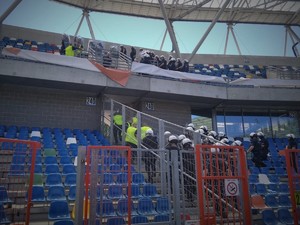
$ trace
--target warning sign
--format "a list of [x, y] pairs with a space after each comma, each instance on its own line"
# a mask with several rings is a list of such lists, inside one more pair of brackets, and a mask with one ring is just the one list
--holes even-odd
[[225, 192], [226, 196], [235, 196], [239, 195], [239, 189], [238, 180], [236, 179], [225, 179]]

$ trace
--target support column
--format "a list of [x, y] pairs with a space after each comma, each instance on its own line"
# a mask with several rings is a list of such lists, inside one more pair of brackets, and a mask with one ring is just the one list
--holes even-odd
[[189, 59], [189, 62], [191, 62], [191, 61], [196, 53], [197, 53], [198, 50], [201, 46], [212, 29], [216, 23], [227, 6], [230, 2], [232, 0], [226, 0], [226, 2], [224, 3], [222, 7], [218, 12], [216, 16], [213, 20], [203, 36], [194, 49]]
[[226, 55], [228, 42], [229, 32], [230, 31], [229, 24], [227, 24], [227, 30], [225, 44], [224, 51], [224, 55]]
[[168, 33], [169, 31], [170, 38], [172, 42], [172, 47], [175, 51], [175, 54], [177, 58], [179, 57], [180, 59], [180, 53], [176, 38], [173, 27], [168, 18], [167, 15], [164, 5], [162, 0], [158, 0], [164, 19], [165, 22], [167, 27]]
[[89, 17], [89, 11], [85, 9], [84, 8], [81, 19], [77, 28], [74, 36], [77, 36], [82, 24], [84, 17], [86, 20], [89, 28], [90, 34], [92, 39], [95, 40], [95, 36], [93, 30]]
[[15, 0], [2, 15], [0, 18], [0, 24], [4, 23], [3, 22], [10, 14], [19, 4], [19, 2], [20, 4], [22, 0]]
[[239, 53], [240, 56], [241, 54], [241, 52], [236, 38], [235, 34], [233, 30], [232, 24], [230, 24], [230, 28], [232, 35], [234, 39], [234, 41], [236, 45], [237, 49]]

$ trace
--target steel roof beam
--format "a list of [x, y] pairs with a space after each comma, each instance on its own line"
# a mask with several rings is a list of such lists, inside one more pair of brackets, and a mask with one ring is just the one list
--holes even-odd
[[228, 4], [229, 4], [231, 0], [226, 0], [226, 1], [223, 5], [221, 9], [220, 9], [215, 17], [208, 28], [205, 33], [202, 37], [201, 39], [196, 46], [191, 54], [190, 58], [189, 59], [190, 62], [194, 56], [203, 43], [214, 26], [226, 8]]
[[163, 15], [164, 19], [165, 22], [169, 33], [172, 44], [172, 51], [174, 48], [176, 57], [180, 57], [180, 53], [178, 45], [175, 34], [173, 27], [170, 22], [167, 16], [166, 10], [165, 8], [162, 0], [158, 0], [158, 1], [160, 5], [161, 11]]
[[0, 20], [0, 24], [2, 24], [4, 20], [8, 17], [13, 10], [18, 6], [21, 1], [22, 3], [22, 0], [14, 0], [14, 1], [2, 15], [1, 14]]

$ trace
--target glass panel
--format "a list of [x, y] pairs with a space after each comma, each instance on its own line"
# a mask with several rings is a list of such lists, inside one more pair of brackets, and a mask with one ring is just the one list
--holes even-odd
[[[232, 115], [236, 113], [226, 113], [226, 116], [225, 121], [226, 121], [225, 126], [226, 124], [226, 132], [228, 137], [243, 137], [244, 135], [243, 129], [242, 116], [240, 115]], [[236, 114], [240, 114], [242, 113], [238, 113]], [[229, 115], [227, 115], [227, 114], [231, 114]]]
[[282, 112], [271, 112], [271, 118], [272, 122], [273, 132], [274, 137], [283, 138], [281, 137], [286, 137], [286, 134], [291, 133], [292, 133], [297, 137], [299, 137], [299, 125], [298, 120], [294, 113], [289, 113], [285, 111], [280, 111]]
[[225, 126], [225, 122], [223, 112], [222, 114], [220, 113], [219, 112], [216, 118], [217, 120], [217, 130], [218, 134], [220, 132], [224, 132], [226, 134]]
[[271, 128], [270, 117], [266, 114], [268, 113], [253, 113], [245, 112], [243, 117], [244, 123], [245, 136], [248, 137], [251, 132], [255, 132], [256, 133], [260, 131], [264, 133], [265, 137], [272, 137], [272, 132]]

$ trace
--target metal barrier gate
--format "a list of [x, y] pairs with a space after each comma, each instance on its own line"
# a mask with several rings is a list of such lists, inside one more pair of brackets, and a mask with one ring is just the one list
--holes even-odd
[[40, 142], [33, 141], [9, 139], [5, 138], [0, 138], [0, 160], [1, 164], [0, 168], [1, 178], [0, 183], [1, 211], [6, 217], [7, 223], [20, 224], [29, 225], [30, 221], [32, 202], [32, 190], [35, 180], [35, 174], [36, 155], [41, 146]]
[[299, 162], [300, 150], [298, 149], [286, 149], [282, 151], [281, 150], [280, 154], [285, 156], [286, 158], [286, 168], [287, 172], [291, 199], [293, 212], [293, 217], [294, 223], [295, 225], [299, 224], [300, 214], [300, 160]]
[[[177, 151], [171, 154], [167, 151], [143, 149], [132, 149], [127, 146], [88, 146], [79, 148], [77, 162], [76, 199], [72, 214], [76, 224], [111, 224], [118, 225], [125, 224], [146, 223], [166, 225], [167, 224], [175, 224], [174, 220], [179, 220], [176, 224], [180, 224], [180, 209], [179, 179], [178, 160], [176, 165], [171, 164], [171, 158], [178, 158]], [[154, 154], [158, 157], [156, 162], [157, 169], [152, 173], [147, 172], [145, 158], [141, 159], [145, 152], [147, 155]], [[169, 184], [173, 181], [173, 185]], [[136, 151], [136, 154], [131, 153]], [[162, 163], [165, 166], [161, 167]], [[179, 213], [176, 215], [175, 211]]]
[[243, 147], [229, 146], [196, 145], [196, 159], [197, 183], [199, 207], [200, 223], [201, 225], [222, 224], [238, 224], [251, 225], [251, 212], [248, 185], [248, 177], [246, 167], [246, 157]]

